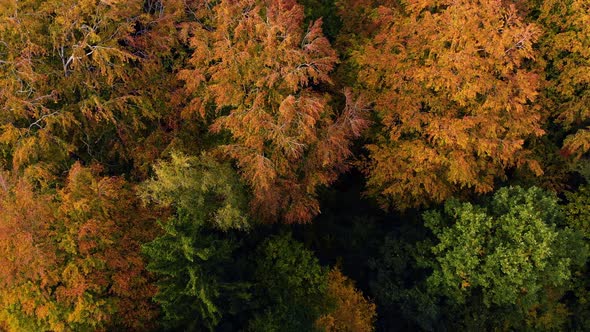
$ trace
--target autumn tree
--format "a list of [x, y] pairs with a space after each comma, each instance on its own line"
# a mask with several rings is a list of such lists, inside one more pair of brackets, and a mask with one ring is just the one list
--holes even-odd
[[492, 191], [495, 178], [504, 178], [506, 168], [527, 165], [537, 173], [541, 172], [537, 163], [528, 158], [523, 145], [526, 137], [544, 134], [540, 127], [541, 113], [530, 103], [536, 99], [539, 83], [539, 76], [528, 67], [535, 56], [532, 46], [540, 32], [537, 26], [524, 23], [514, 7], [499, 0], [473, 1], [412, 1], [380, 7], [374, 12], [377, 28], [375, 33], [352, 58], [360, 67], [358, 78], [360, 89], [373, 101], [375, 113], [379, 123], [371, 144], [366, 145], [370, 156], [365, 166], [370, 193], [381, 198], [382, 205], [400, 208], [412, 207], [445, 200], [464, 188], [480, 193]]
[[0, 291], [2, 304], [0, 317], [11, 330], [45, 331], [96, 330], [119, 328], [130, 330], [142, 330], [153, 326], [157, 310], [151, 302], [155, 289], [146, 273], [139, 249], [141, 243], [153, 237], [153, 230], [150, 226], [151, 219], [141, 207], [130, 185], [120, 178], [100, 177], [97, 170], [85, 168], [76, 163], [70, 170], [65, 187], [54, 194], [38, 194], [23, 180], [12, 181], [12, 185], [3, 178], [1, 219], [2, 227], [6, 231], [1, 239], [2, 257], [6, 259], [1, 278]]
[[[154, 137], [161, 134], [153, 120], [163, 117], [165, 94], [157, 83], [170, 81], [171, 74], [167, 74], [162, 61], [175, 39], [161, 37], [176, 34], [173, 23], [176, 13], [183, 10], [176, 1], [167, 1], [166, 8], [156, 12], [150, 9], [152, 1], [43, 1], [37, 0], [15, 1], [10, 0], [0, 5], [0, 119], [0, 143], [4, 146], [3, 163], [17, 169], [26, 169], [29, 175], [38, 178], [46, 178], [57, 172], [66, 170], [71, 156], [89, 162], [93, 160], [109, 164], [115, 161], [123, 167], [137, 156], [142, 162], [153, 160], [155, 153], [142, 146], [140, 141], [159, 143]], [[151, 81], [157, 85], [145, 84]]]
[[587, 125], [590, 118], [590, 78], [588, 74], [590, 70], [590, 41], [588, 37], [590, 30], [588, 23], [590, 16], [590, 8], [587, 1], [579, 0], [558, 1], [554, 0], [540, 1], [536, 10], [540, 13], [537, 22], [543, 29], [544, 33], [540, 41], [540, 52], [544, 61], [544, 72], [547, 83], [544, 90], [543, 101], [546, 107], [569, 134], [563, 143], [564, 154], [578, 156], [590, 150], [590, 130]]
[[542, 165], [544, 172], [543, 177], [536, 177], [525, 170], [517, 173], [519, 180], [525, 179], [529, 183], [560, 192], [574, 189], [581, 172], [586, 152], [589, 146], [588, 129], [588, 81], [586, 73], [590, 62], [587, 37], [588, 29], [585, 21], [590, 13], [584, 1], [517, 1], [517, 5], [527, 14], [526, 18], [541, 27], [542, 33], [535, 47], [537, 53], [535, 66], [544, 80], [540, 95], [536, 102], [543, 108], [544, 114], [547, 118], [544, 124], [547, 135], [537, 139], [532, 139], [528, 145], [535, 157]]
[[335, 40], [341, 28], [341, 21], [338, 16], [337, 9], [337, 0], [299, 0], [298, 2], [304, 9], [305, 17], [306, 21], [314, 21], [320, 19], [322, 20], [322, 29], [325, 36], [331, 41]]
[[[152, 226], [157, 213], [150, 213], [142, 208], [135, 191], [122, 177], [99, 177], [100, 169], [85, 168], [76, 163], [70, 170], [65, 188], [59, 192], [61, 203], [58, 210], [63, 223], [56, 227], [57, 233], [50, 239], [58, 241], [65, 265], [62, 271], [61, 281], [64, 285], [55, 289], [56, 297], [76, 309], [68, 318], [83, 321], [88, 320], [93, 324], [100, 324], [101, 319], [91, 319], [92, 316], [106, 318], [105, 327], [117, 327], [135, 330], [140, 330], [152, 327], [157, 311], [151, 301], [155, 288], [146, 272], [143, 258], [140, 253], [140, 247], [143, 243], [152, 239], [158, 232]], [[110, 310], [101, 314], [102, 309]]]
[[190, 68], [180, 71], [180, 78], [185, 81], [185, 91], [192, 97], [184, 113], [186, 117], [211, 119], [211, 131], [215, 133], [228, 133], [231, 139], [220, 147], [224, 153], [235, 160], [243, 176], [253, 190], [252, 208], [267, 221], [275, 221], [279, 218], [289, 222], [307, 222], [320, 211], [315, 192], [318, 186], [329, 184], [346, 168], [346, 158], [350, 156], [349, 143], [365, 126], [359, 105], [348, 94], [349, 102], [342, 112], [336, 112], [330, 103], [330, 97], [319, 89], [318, 85], [330, 83], [329, 73], [337, 61], [335, 53], [322, 33], [320, 20], [312, 22], [307, 27], [303, 27], [304, 9], [293, 0], [270, 1], [266, 0], [224, 0], [214, 5], [190, 32], [189, 44], [194, 50], [189, 62]]
[[376, 9], [382, 6], [396, 6], [400, 2], [396, 0], [336, 0], [335, 4], [337, 8], [337, 14], [341, 22], [342, 26], [337, 37], [336, 45], [339, 51], [343, 53], [351, 53], [364, 40], [371, 38], [378, 26], [375, 21], [373, 15]]
[[330, 313], [320, 317], [315, 324], [327, 332], [370, 332], [374, 331], [374, 324], [376, 317], [376, 306], [371, 301], [367, 300], [359, 290], [354, 287], [354, 283], [350, 279], [343, 275], [339, 269], [335, 268], [328, 273], [328, 295], [336, 300], [336, 309]]
[[50, 289], [45, 285], [54, 285], [59, 282], [60, 276], [55, 270], [55, 266], [58, 262], [56, 246], [52, 241], [48, 241], [52, 225], [55, 221], [54, 212], [56, 206], [49, 195], [40, 195], [34, 192], [32, 187], [27, 181], [4, 172], [0, 174], [0, 318], [0, 323], [7, 331], [16, 330], [40, 331], [46, 326], [41, 321], [47, 319], [49, 311], [52, 307], [46, 299], [50, 294]]

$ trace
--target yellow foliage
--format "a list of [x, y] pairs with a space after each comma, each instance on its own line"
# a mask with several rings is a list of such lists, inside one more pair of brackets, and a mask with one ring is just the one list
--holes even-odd
[[541, 3], [539, 22], [545, 30], [540, 47], [544, 60], [547, 82], [543, 101], [545, 106], [570, 134], [564, 143], [564, 155], [568, 156], [572, 154], [578, 157], [590, 150], [590, 137], [588, 133], [587, 122], [590, 118], [590, 54], [590, 7], [587, 0], [546, 0]]

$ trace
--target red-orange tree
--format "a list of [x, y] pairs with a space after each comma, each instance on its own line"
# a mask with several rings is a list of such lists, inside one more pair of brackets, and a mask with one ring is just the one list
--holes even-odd
[[359, 83], [374, 103], [374, 108], [380, 123], [379, 132], [368, 146], [370, 157], [366, 167], [370, 192], [381, 197], [385, 207], [394, 202], [400, 208], [422, 205], [431, 201], [442, 201], [462, 189], [468, 188], [480, 193], [492, 190], [494, 179], [503, 177], [506, 168], [527, 164], [537, 173], [541, 172], [538, 165], [528, 159], [522, 144], [529, 135], [541, 135], [539, 111], [530, 105], [537, 95], [539, 79], [535, 73], [528, 69], [528, 64], [534, 57], [532, 46], [539, 33], [537, 27], [523, 22], [514, 8], [499, 0], [475, 0], [443, 1], [409, 0], [395, 6], [381, 6], [376, 12], [377, 32], [353, 58], [360, 66]]
[[328, 296], [332, 298], [335, 302], [335, 309], [331, 312], [322, 316], [316, 320], [316, 326], [322, 330], [329, 332], [370, 332], [374, 331], [374, 325], [376, 317], [376, 305], [364, 297], [361, 291], [355, 288], [353, 281], [343, 275], [338, 268], [333, 268], [328, 275]]
[[14, 331], [36, 331], [99, 330], [117, 328], [129, 330], [143, 330], [151, 325], [157, 312], [150, 300], [156, 289], [149, 282], [139, 250], [140, 244], [153, 238], [150, 220], [140, 206], [131, 187], [122, 178], [99, 177], [94, 170], [76, 164], [70, 171], [66, 186], [55, 194], [37, 194], [28, 183], [21, 179], [11, 180], [3, 174], [0, 178], [0, 260], [0, 321]]
[[51, 233], [51, 226], [55, 220], [53, 213], [54, 205], [49, 195], [38, 195], [34, 193], [30, 185], [22, 179], [16, 179], [4, 171], [0, 176], [0, 326], [9, 330], [39, 330], [40, 326], [33, 320], [28, 320], [25, 316], [36, 316], [42, 319], [47, 316], [48, 307], [46, 301], [48, 296], [47, 292], [40, 291], [41, 287], [58, 284], [59, 276], [54, 270], [57, 261], [55, 244], [47, 240]]
[[222, 0], [207, 13], [197, 12], [205, 17], [191, 31], [190, 44], [194, 51], [190, 60], [191, 68], [181, 71], [180, 76], [185, 82], [186, 90], [192, 97], [184, 116], [213, 116], [211, 131], [229, 133], [231, 137], [229, 142], [221, 147], [228, 156], [234, 159], [253, 191], [252, 208], [266, 220], [283, 219], [287, 222], [307, 222], [320, 211], [315, 192], [318, 186], [331, 183], [345, 167], [346, 158], [350, 155], [349, 144], [351, 138], [358, 136], [365, 123], [360, 116], [360, 109], [351, 103], [338, 115], [330, 105], [330, 96], [318, 90], [317, 85], [330, 83], [329, 73], [338, 59], [328, 41], [322, 34], [321, 21], [312, 22], [305, 29], [303, 8], [293, 0]]

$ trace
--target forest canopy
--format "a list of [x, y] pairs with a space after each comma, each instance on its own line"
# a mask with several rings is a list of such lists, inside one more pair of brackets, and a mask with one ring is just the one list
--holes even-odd
[[0, 2], [0, 331], [324, 331], [335, 332], [475, 330], [590, 330], [590, 1], [584, 0], [8, 0]]

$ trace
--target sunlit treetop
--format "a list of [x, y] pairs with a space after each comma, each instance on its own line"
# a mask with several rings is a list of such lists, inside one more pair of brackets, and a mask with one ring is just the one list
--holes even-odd
[[367, 147], [371, 157], [366, 166], [370, 193], [380, 197], [383, 205], [400, 208], [420, 206], [432, 202], [440, 202], [465, 189], [481, 193], [491, 191], [495, 179], [504, 177], [506, 168], [527, 165], [537, 173], [541, 172], [537, 163], [529, 159], [523, 145], [527, 137], [544, 134], [540, 127], [541, 115], [537, 108], [531, 105], [538, 93], [539, 77], [528, 66], [535, 56], [532, 46], [540, 32], [537, 26], [524, 23], [515, 8], [498, 0], [462, 1], [405, 1], [401, 5], [381, 6], [372, 14], [378, 27], [376, 33], [353, 57], [360, 67], [359, 78], [360, 87], [373, 103], [380, 125], [378, 134]]

